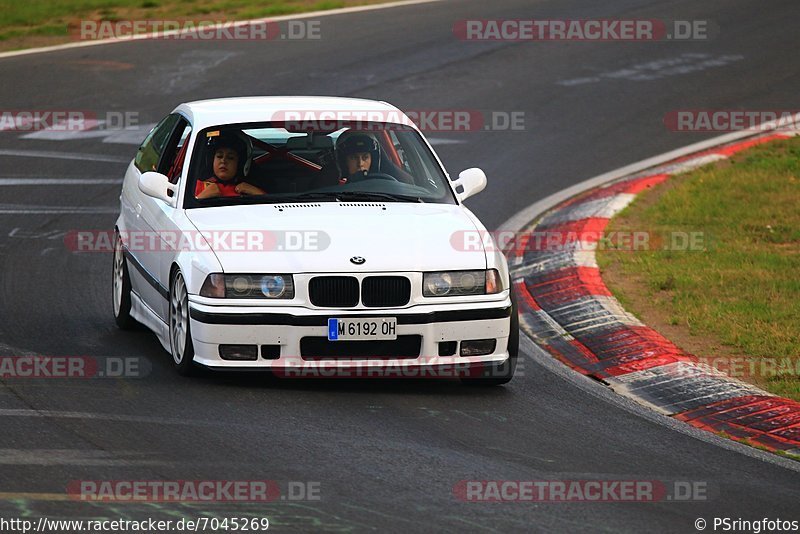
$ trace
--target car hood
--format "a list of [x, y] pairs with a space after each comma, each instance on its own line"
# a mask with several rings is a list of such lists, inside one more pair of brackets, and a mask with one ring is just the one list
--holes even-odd
[[[245, 272], [258, 273], [424, 271], [486, 268], [486, 256], [482, 245], [472, 246], [468, 252], [460, 244], [465, 234], [478, 235], [478, 230], [464, 208], [456, 205], [436, 204], [331, 202], [327, 203], [267, 204], [199, 208], [186, 210], [187, 217], [204, 236], [226, 272]], [[351, 262], [356, 257], [366, 260], [361, 264]]]

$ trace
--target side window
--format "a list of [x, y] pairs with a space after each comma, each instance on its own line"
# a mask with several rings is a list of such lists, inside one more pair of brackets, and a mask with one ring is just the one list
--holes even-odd
[[147, 136], [139, 148], [134, 161], [136, 167], [142, 172], [146, 172], [156, 170], [160, 157], [177, 122], [181, 119], [180, 115], [172, 114], [163, 119]]
[[171, 183], [177, 183], [179, 179], [184, 165], [184, 161], [188, 145], [187, 141], [191, 131], [191, 127], [185, 119], [181, 118], [174, 130], [167, 143], [160, 161], [158, 165], [158, 172], [164, 174], [169, 177]]

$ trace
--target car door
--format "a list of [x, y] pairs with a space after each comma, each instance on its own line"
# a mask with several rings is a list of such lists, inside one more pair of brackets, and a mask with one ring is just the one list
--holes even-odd
[[154, 233], [151, 213], [158, 211], [158, 204], [167, 205], [163, 201], [147, 196], [138, 189], [139, 179], [144, 172], [159, 171], [164, 154], [170, 140], [181, 121], [185, 123], [186, 119], [177, 114], [171, 114], [160, 121], [147, 136], [138, 150], [133, 163], [129, 169], [130, 175], [126, 180], [126, 186], [123, 191], [123, 211], [126, 215], [126, 227], [123, 239], [128, 250], [129, 269], [133, 291], [140, 296], [144, 303], [163, 320], [166, 320], [166, 310], [167, 286], [161, 279], [159, 272], [159, 256], [158, 247], [160, 240]]
[[[169, 289], [169, 278], [172, 265], [180, 251], [181, 243], [195, 243], [191, 238], [193, 228], [186, 219], [180, 206], [173, 206], [162, 202], [155, 211], [147, 214], [148, 222], [152, 220], [153, 227], [160, 230], [162, 239], [161, 248], [163, 252], [159, 253], [159, 266], [160, 279]], [[176, 127], [163, 155], [159, 167], [169, 179], [171, 183], [176, 185], [175, 195], [185, 187], [185, 174], [184, 169], [188, 168], [187, 152], [189, 148], [192, 130], [191, 124], [183, 119]], [[160, 311], [164, 313], [164, 317], [168, 317], [168, 300], [163, 300], [164, 308]], [[186, 231], [186, 239], [180, 239]]]

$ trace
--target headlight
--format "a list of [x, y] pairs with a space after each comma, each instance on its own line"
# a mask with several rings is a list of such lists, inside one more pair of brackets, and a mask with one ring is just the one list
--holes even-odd
[[[268, 298], [281, 298], [286, 294], [287, 290], [290, 286], [287, 284], [286, 279], [283, 275], [268, 275], [262, 277], [260, 281], [261, 293]], [[290, 291], [293, 293], [293, 286]]]
[[425, 273], [423, 279], [423, 294], [426, 296], [446, 296], [452, 291], [452, 278], [450, 274], [445, 272], [446, 273]]
[[499, 273], [496, 269], [486, 270], [434, 272], [423, 274], [423, 295], [427, 297], [458, 296], [492, 294], [502, 291]]
[[207, 276], [200, 292], [200, 296], [219, 298], [257, 298], [280, 299], [294, 299], [294, 287], [292, 275], [288, 274], [224, 274], [214, 273]]

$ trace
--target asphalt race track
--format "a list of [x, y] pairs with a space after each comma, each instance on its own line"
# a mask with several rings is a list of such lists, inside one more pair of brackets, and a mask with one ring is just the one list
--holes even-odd
[[[602, 393], [599, 386], [578, 384], [556, 366], [538, 363], [528, 343], [518, 375], [506, 388], [472, 389], [451, 381], [291, 381], [236, 374], [180, 378], [152, 333], [118, 331], [111, 313], [111, 254], [70, 252], [64, 244], [64, 232], [114, 228], [121, 178], [143, 132], [126, 144], [102, 135], [0, 134], [0, 355], [88, 356], [101, 359], [139, 357], [148, 376], [136, 379], [2, 379], [0, 392], [0, 517], [96, 518], [268, 517], [274, 531], [658, 531], [695, 532], [695, 518], [800, 519], [800, 472], [761, 453], [674, 429]], [[800, 75], [797, 0], [616, 1], [465, 0], [323, 17], [319, 41], [151, 41], [98, 46], [0, 59], [2, 108], [137, 112], [140, 124], [154, 123], [181, 102], [214, 97], [270, 94], [345, 95], [386, 100], [403, 109], [453, 109], [525, 114], [525, 130], [428, 133], [451, 174], [480, 165], [490, 178], [487, 189], [467, 203], [490, 229], [533, 202], [597, 174], [707, 138], [712, 134], [671, 132], [662, 121], [667, 112], [682, 109], [796, 109]], [[710, 19], [720, 30], [713, 40], [692, 42], [463, 42], [452, 35], [457, 19], [569, 18]], [[264, 503], [86, 503], [63, 500], [69, 482], [79, 480], [258, 480], [319, 483], [320, 499]], [[698, 481], [708, 488], [708, 500], [691, 502], [559, 503], [479, 503], [459, 501], [452, 488], [461, 480], [591, 480]]]

